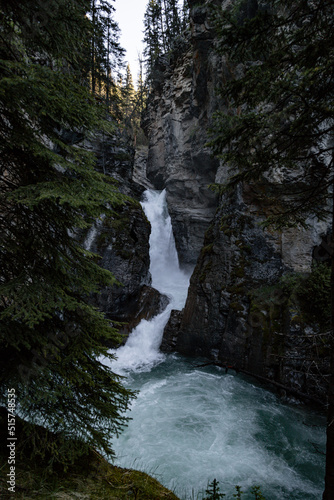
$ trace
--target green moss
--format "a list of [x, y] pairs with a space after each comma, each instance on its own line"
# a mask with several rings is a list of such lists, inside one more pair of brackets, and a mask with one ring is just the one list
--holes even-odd
[[116, 253], [124, 259], [126, 260], [130, 260], [133, 255], [133, 252], [130, 250], [125, 249], [121, 248], [117, 248]]
[[331, 315], [331, 287], [330, 283], [331, 271], [330, 267], [322, 263], [316, 263], [312, 266], [311, 273], [306, 275], [299, 273], [291, 273], [286, 275], [281, 278], [279, 285], [284, 293], [289, 297], [289, 306], [294, 322], [317, 325], [323, 330], [329, 326]]
[[234, 268], [233, 269], [231, 274], [231, 278], [235, 281], [242, 279], [245, 279], [246, 275], [246, 267], [248, 264], [246, 257], [242, 251], [237, 257]]
[[201, 248], [200, 258], [202, 259], [202, 265], [200, 271], [199, 277], [198, 278], [200, 283], [203, 283], [206, 279], [207, 273], [211, 270], [212, 266], [212, 260], [210, 259], [210, 255], [212, 255], [213, 251], [213, 243], [211, 243]]
[[118, 152], [113, 154], [113, 159], [114, 161], [125, 162], [131, 162], [133, 158], [132, 154], [124, 151], [118, 151]]
[[197, 138], [198, 133], [201, 132], [201, 128], [198, 126], [193, 126], [189, 133], [189, 138], [192, 142], [193, 141]]
[[231, 286], [226, 289], [228, 293], [232, 294], [243, 295], [245, 294], [245, 285], [244, 283], [240, 283]]
[[[231, 226], [233, 218], [232, 219], [232, 215], [226, 215], [221, 218], [220, 227], [220, 231], [229, 236], [232, 234]], [[230, 234], [227, 234], [228, 233]]]
[[236, 302], [231, 302], [229, 306], [230, 308], [231, 309], [236, 312], [243, 312], [244, 310], [243, 306], [240, 303]]
[[127, 213], [121, 216], [114, 215], [104, 219], [103, 224], [104, 227], [108, 228], [113, 229], [117, 232], [123, 231], [127, 231], [130, 221], [129, 215]]
[[212, 240], [214, 236], [214, 231], [215, 225], [213, 224], [211, 224], [205, 233], [205, 240], [203, 241], [212, 241]]
[[99, 233], [96, 239], [97, 248], [100, 249], [106, 246], [110, 243], [110, 233], [102, 232], [100, 233]]
[[313, 266], [310, 274], [296, 285], [295, 293], [300, 303], [303, 315], [305, 318], [306, 322], [317, 323], [323, 329], [329, 326], [331, 317], [331, 286], [330, 282], [331, 278], [331, 268], [325, 264], [320, 263]]
[[244, 265], [240, 265], [240, 266], [234, 269], [233, 275], [238, 278], [244, 278], [245, 276], [245, 270]]
[[116, 253], [125, 259], [130, 259], [132, 256], [136, 247], [136, 241], [134, 241], [133, 224], [132, 219], [135, 211], [139, 210], [141, 213], [141, 217], [149, 223], [145, 217], [139, 202], [130, 198], [129, 197], [119, 213], [113, 213], [105, 217], [102, 223], [100, 232], [97, 241], [97, 246], [100, 251], [111, 242]]
[[280, 355], [284, 354], [284, 336], [278, 334], [284, 331], [284, 325], [286, 309], [288, 302], [288, 295], [284, 294], [279, 284], [272, 286], [266, 286], [253, 290], [249, 293], [250, 305], [248, 321], [252, 328], [261, 332], [262, 336], [262, 350], [265, 355], [268, 345], [271, 344], [273, 355]]
[[248, 244], [243, 244], [241, 247], [241, 248], [246, 254], [250, 255], [252, 253], [252, 249], [250, 245]]
[[204, 246], [201, 251], [201, 256], [203, 257], [207, 255], [212, 253], [213, 247], [213, 243], [210, 244], [205, 246]]
[[240, 236], [246, 227], [251, 228], [255, 226], [250, 216], [243, 214], [225, 214], [221, 219], [220, 226], [220, 230], [227, 236], [233, 235], [237, 240], [236, 244], [239, 246], [239, 244], [242, 244], [242, 239], [241, 241]]
[[[311, 325], [318, 331], [326, 331], [330, 322], [330, 269], [326, 266], [322, 264], [313, 266], [312, 271], [309, 275], [293, 273], [286, 275], [274, 286], [263, 287], [253, 290], [249, 293], [250, 305], [248, 323], [262, 333], [262, 347], [265, 352], [270, 343], [273, 355], [283, 355], [285, 350], [284, 343], [284, 333], [287, 327], [287, 321], [300, 326]], [[318, 357], [322, 347], [320, 338], [316, 343], [314, 356]], [[326, 346], [324, 341], [323, 350], [326, 353]]]

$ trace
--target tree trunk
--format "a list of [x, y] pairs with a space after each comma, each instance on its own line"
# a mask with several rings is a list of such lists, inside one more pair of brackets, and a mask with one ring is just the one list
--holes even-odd
[[108, 22], [107, 37], [107, 41], [106, 70], [107, 71], [106, 78], [106, 106], [109, 114], [110, 111], [109, 106], [110, 81], [111, 76], [110, 65], [110, 17], [108, 14]]
[[96, 83], [95, 80], [95, 0], [93, 0], [92, 5], [92, 27], [93, 31], [92, 38], [91, 59], [91, 79], [92, 93], [95, 94]]

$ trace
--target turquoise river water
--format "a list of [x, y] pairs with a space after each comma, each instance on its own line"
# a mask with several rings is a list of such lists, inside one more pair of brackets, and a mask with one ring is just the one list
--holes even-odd
[[152, 285], [170, 297], [170, 303], [165, 310], [150, 321], [143, 320], [131, 334], [126, 344], [116, 351], [118, 359], [110, 365], [116, 372], [127, 376], [126, 385], [138, 391], [138, 397], [133, 403], [129, 415], [132, 419], [120, 437], [114, 441], [113, 446], [117, 456], [116, 463], [123, 467], [140, 469], [152, 475], [183, 499], [201, 499], [209, 482], [215, 478], [219, 481], [220, 491], [232, 499], [236, 484], [245, 492], [243, 499], [253, 498], [249, 491], [253, 485], [260, 485], [266, 500], [320, 500], [323, 491], [325, 436], [325, 417], [302, 406], [282, 404], [277, 396], [250, 378], [212, 366], [202, 366], [206, 360], [186, 358], [178, 355], [164, 355], [159, 351], [163, 330], [172, 309], [182, 309], [186, 298], [190, 275], [180, 270], [164, 193], [148, 191], [142, 204], [152, 227], [150, 246]]

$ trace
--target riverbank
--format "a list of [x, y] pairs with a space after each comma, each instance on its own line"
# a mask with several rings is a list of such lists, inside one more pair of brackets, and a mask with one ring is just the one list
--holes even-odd
[[[14, 490], [9, 491], [8, 477], [9, 471], [6, 426], [7, 415], [3, 408], [0, 412], [0, 440], [2, 444], [0, 458], [1, 463], [0, 494], [1, 499], [29, 500], [37, 498], [41, 500], [51, 498], [64, 500], [75, 499], [87, 499], [91, 500], [114, 499], [120, 500], [140, 498], [146, 500], [162, 499], [171, 500], [179, 500], [176, 496], [152, 477], [143, 472], [114, 466], [106, 460], [95, 450], [91, 449], [88, 455], [81, 456], [66, 468], [56, 463], [58, 457], [59, 448], [56, 436], [48, 433], [40, 427], [28, 425], [23, 432], [23, 422], [16, 415], [16, 433], [17, 441], [14, 470], [15, 469]], [[40, 444], [44, 439], [51, 440], [56, 455], [31, 459], [29, 441], [37, 431]]]

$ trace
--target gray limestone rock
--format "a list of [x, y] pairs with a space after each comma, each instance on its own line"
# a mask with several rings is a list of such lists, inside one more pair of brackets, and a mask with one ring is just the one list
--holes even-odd
[[211, 32], [206, 23], [207, 15], [204, 7], [193, 8], [191, 39], [178, 46], [169, 60], [158, 61], [158, 77], [153, 80], [153, 90], [149, 98], [144, 124], [149, 140], [149, 146], [147, 168], [147, 176], [156, 189], [166, 189], [168, 206], [171, 217], [179, 257], [182, 264], [195, 264], [202, 244], [204, 233], [213, 217], [217, 207], [217, 197], [208, 187], [214, 181], [219, 162], [212, 157], [209, 148], [205, 145], [208, 139], [207, 128], [213, 112], [216, 107], [216, 97], [213, 89], [218, 76], [215, 65], [215, 57], [211, 50], [213, 38]]
[[[249, 185], [240, 185], [230, 197], [219, 200], [207, 189], [210, 182], [224, 183], [232, 173], [222, 164], [213, 159], [207, 146], [207, 129], [219, 104], [214, 90], [221, 75], [228, 76], [228, 69], [212, 50], [213, 34], [209, 26], [204, 2], [191, 3], [191, 35], [187, 51], [173, 59], [174, 66], [165, 67], [165, 81], [152, 96], [148, 107], [150, 144], [147, 169], [148, 177], [158, 189], [166, 188], [169, 211], [171, 215], [177, 248], [182, 262], [196, 262], [185, 307], [182, 312], [174, 312], [166, 327], [161, 348], [167, 352], [175, 350], [186, 355], [201, 355], [277, 382], [320, 399], [324, 397], [328, 367], [327, 350], [323, 349], [320, 357], [312, 343], [319, 333], [318, 327], [313, 327], [313, 337], [308, 337], [300, 344], [296, 330], [304, 336], [304, 325], [294, 325], [291, 309], [279, 286], [281, 275], [292, 273], [309, 273], [315, 252], [330, 230], [329, 222], [318, 222], [310, 217], [308, 229], [296, 228], [282, 231], [264, 230], [261, 225], [265, 218], [265, 207], [259, 206]], [[271, 172], [268, 181], [274, 184], [283, 184], [295, 176], [302, 182], [303, 170], [302, 165], [299, 172]], [[314, 365], [320, 368], [317, 374], [310, 368], [312, 361], [306, 358], [306, 351], [312, 352]], [[250, 0], [245, 5], [244, 15], [250, 15], [256, 4]]]
[[[313, 260], [327, 261], [321, 250], [328, 245], [327, 237], [331, 230], [330, 221], [318, 222], [310, 216], [308, 229], [264, 230], [261, 224], [265, 219], [267, 207], [258, 202], [251, 186], [243, 183], [231, 196], [220, 199], [207, 187], [212, 183], [223, 183], [234, 173], [212, 156], [206, 144], [208, 140], [207, 130], [212, 122], [212, 114], [222, 106], [215, 91], [218, 82], [231, 76], [229, 66], [213, 52], [214, 33], [209, 25], [206, 6], [204, 1], [189, 1], [191, 29], [189, 39], [179, 46], [169, 58], [165, 56], [158, 61], [144, 124], [149, 140], [147, 177], [156, 189], [166, 189], [168, 205], [181, 264], [188, 263], [197, 264], [191, 279], [187, 301], [183, 311], [173, 311], [165, 330], [161, 348], [167, 352], [174, 350], [187, 355], [200, 355], [276, 382], [299, 393], [325, 400], [328, 369], [328, 356], [327, 341], [318, 325], [308, 323], [294, 311], [301, 307], [296, 297], [289, 297], [280, 285], [280, 277], [294, 273], [309, 274]], [[274, 187], [291, 180], [303, 183], [303, 166], [298, 170], [269, 172], [267, 180]], [[251, 16], [258, 7], [266, 9], [266, 2], [248, 1], [243, 4], [242, 16]], [[218, 2], [227, 8], [234, 2]], [[243, 71], [238, 65], [236, 72]]]
[[[168, 352], [173, 350], [186, 355], [204, 356], [214, 361], [279, 383], [286, 387], [322, 402], [326, 401], [329, 362], [328, 339], [318, 325], [308, 326], [305, 322], [305, 313], [297, 297], [290, 297], [280, 284], [280, 277], [291, 271], [286, 265], [284, 257], [278, 247], [275, 235], [270, 234], [259, 225], [260, 219], [249, 213], [247, 205], [230, 205], [230, 210], [221, 207], [206, 234], [204, 244], [191, 279], [185, 309], [172, 317], [165, 329], [162, 349]], [[301, 261], [308, 262], [308, 251]]]

